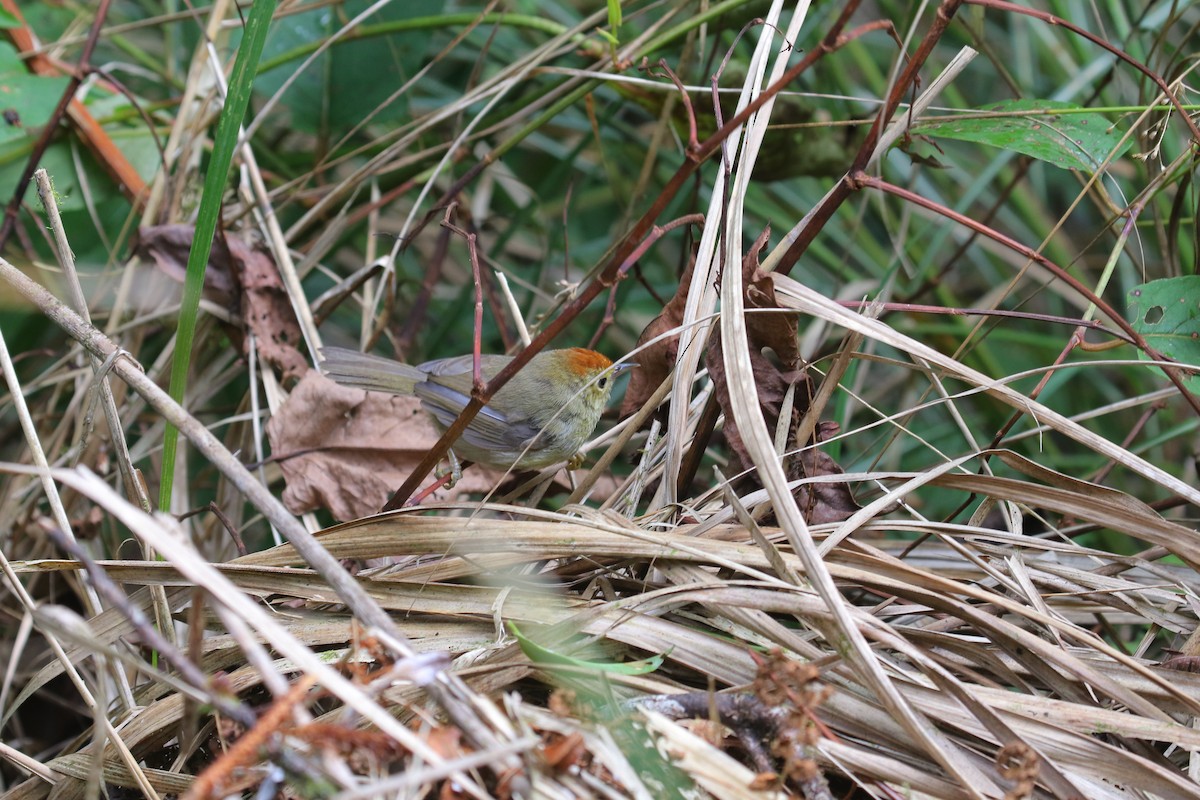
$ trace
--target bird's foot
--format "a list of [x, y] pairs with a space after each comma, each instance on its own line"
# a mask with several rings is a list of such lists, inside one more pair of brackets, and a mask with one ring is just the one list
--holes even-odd
[[444, 482], [444, 488], [451, 489], [462, 479], [463, 469], [462, 465], [455, 453], [453, 449], [448, 451], [447, 456], [449, 463], [449, 470], [437, 470], [435, 474], [439, 481], [449, 475], [449, 480]]

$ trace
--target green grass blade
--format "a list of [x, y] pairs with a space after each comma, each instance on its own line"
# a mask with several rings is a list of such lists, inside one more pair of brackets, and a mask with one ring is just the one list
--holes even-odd
[[[249, 14], [229, 85], [227, 98], [218, 123], [213, 150], [205, 180], [192, 246], [189, 255], [169, 387], [170, 396], [183, 405], [200, 299], [213, 239], [219, 219], [223, 192], [238, 140], [240, 126], [248, 106], [253, 82], [276, 4], [274, 0], [255, 0]], [[178, 439], [178, 430], [168, 423], [165, 433], [159, 504], [161, 509], [169, 510]]]

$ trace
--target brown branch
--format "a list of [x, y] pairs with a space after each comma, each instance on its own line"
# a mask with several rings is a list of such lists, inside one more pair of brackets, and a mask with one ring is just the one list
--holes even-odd
[[[689, 178], [721, 145], [733, 132], [784, 88], [824, 56], [860, 35], [860, 28], [842, 36], [841, 31], [858, 4], [858, 0], [850, 0], [825, 38], [756, 98], [697, 147], [686, 152], [684, 162], [664, 187], [655, 201], [619, 243], [608, 263], [594, 280], [563, 308], [532, 342], [489, 382], [486, 395], [492, 396], [537, 353], [583, 311], [601, 292], [614, 286], [632, 266], [631, 256], [655, 225], [654, 221], [662, 214]], [[458, 418], [410, 475], [392, 502], [403, 502], [430, 472], [483, 406], [478, 398], [473, 398]], [[443, 207], [445, 198], [453, 197], [497, 159], [496, 153], [489, 153], [447, 190], [434, 209]], [[946, 0], [956, 7], [961, 0]]]
[[483, 379], [481, 362], [483, 313], [483, 290], [481, 270], [479, 261], [476, 234], [465, 230], [450, 222], [456, 205], [447, 206], [442, 225], [447, 230], [462, 237], [466, 241], [474, 282], [474, 292], [475, 298], [474, 307], [472, 365], [472, 399], [481, 398], [484, 404], [491, 396], [483, 397], [486, 386]]
[[839, 207], [852, 195], [854, 188], [850, 183], [851, 176], [865, 169], [888, 121], [892, 118], [903, 97], [916, 83], [919, 71], [948, 27], [953, 17], [964, 0], [943, 0], [936, 13], [934, 21], [912, 57], [908, 59], [905, 68], [894, 84], [884, 104], [875, 118], [848, 172], [819, 205], [811, 211], [809, 223], [799, 233], [780, 260], [776, 270], [787, 275]]
[[411, 304], [398, 338], [398, 355], [401, 360], [407, 360], [418, 335], [428, 314], [428, 307], [446, 258], [451, 234], [449, 230], [443, 229], [439, 234], [433, 251], [426, 265], [418, 294]]
[[[675, 220], [660, 227], [656, 226], [648, 237], [630, 257], [630, 261], [635, 264], [639, 262], [642, 256], [655, 241], [667, 232], [687, 224], [703, 225], [705, 217], [701, 214], [692, 214]], [[610, 289], [604, 315], [600, 325], [588, 345], [593, 348], [597, 345], [605, 330], [615, 322], [615, 307], [617, 284], [614, 284]]]
[[470, 401], [457, 418], [409, 475], [387, 505], [392, 508], [402, 507], [424, 479], [461, 435], [478, 412], [507, 382], [518, 371], [555, 336], [597, 295], [605, 288], [615, 286], [654, 242], [667, 232], [683, 225], [704, 220], [701, 215], [690, 215], [671, 222], [664, 226], [653, 226], [649, 236], [620, 262], [611, 273], [608, 268], [579, 295], [525, 348], [521, 351], [480, 391], [473, 390]]

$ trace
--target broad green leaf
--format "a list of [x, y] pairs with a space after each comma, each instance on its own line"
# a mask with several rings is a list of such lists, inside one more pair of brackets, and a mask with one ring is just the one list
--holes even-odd
[[6, 154], [14, 143], [32, 143], [36, 138], [40, 128], [47, 123], [69, 82], [69, 78], [65, 76], [40, 76], [30, 73], [14, 47], [6, 42], [0, 42], [0, 112], [4, 113], [0, 121], [0, 146]]
[[[67, 76], [41, 76], [30, 73], [14, 47], [6, 42], [0, 42], [0, 185], [15, 187], [21, 176], [38, 135], [47, 123], [69, 82]], [[82, 160], [87, 175], [80, 177], [70, 142], [62, 136], [46, 150], [38, 164], [52, 176], [61, 212], [67, 213], [85, 208], [84, 194], [81, 190], [84, 179], [90, 184], [94, 204], [105, 205], [107, 191], [116, 191], [99, 167], [93, 169], [94, 159], [85, 156]], [[109, 130], [112, 139], [144, 178], [150, 179], [159, 167], [160, 157], [150, 132], [139, 121], [132, 127], [111, 126]], [[123, 96], [92, 92], [86, 104], [95, 117], [103, 118], [111, 110], [129, 103]]]
[[[1193, 365], [1200, 369], [1200, 276], [1190, 275], [1153, 281], [1133, 288], [1128, 295], [1129, 316], [1132, 325], [1146, 340], [1149, 345], [1182, 364]], [[1191, 391], [1200, 391], [1200, 377], [1193, 376], [1184, 381]]]
[[21, 26], [20, 20], [12, 13], [4, 10], [0, 10], [0, 29], [13, 29]]
[[[1119, 158], [1131, 145], [1130, 139], [1121, 144], [1122, 131], [1100, 114], [1087, 111], [1073, 104], [1048, 100], [1014, 100], [985, 106], [976, 110], [988, 114], [975, 120], [968, 116], [948, 122], [919, 123], [913, 127], [912, 133], [932, 137], [979, 143], [1023, 154], [1063, 168], [1094, 172], [1107, 160]], [[1012, 113], [1009, 117], [992, 116], [997, 112]], [[1059, 112], [1064, 113], [1028, 113], [1038, 111]]]

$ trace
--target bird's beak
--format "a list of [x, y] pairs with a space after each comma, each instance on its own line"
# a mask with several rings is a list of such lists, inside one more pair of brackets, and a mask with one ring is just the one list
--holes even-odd
[[639, 364], [630, 362], [631, 363], [621, 363], [613, 366], [613, 372], [614, 376], [618, 376], [634, 368], [639, 366]]

